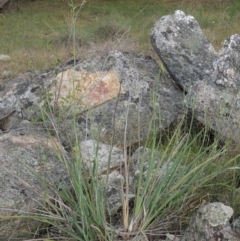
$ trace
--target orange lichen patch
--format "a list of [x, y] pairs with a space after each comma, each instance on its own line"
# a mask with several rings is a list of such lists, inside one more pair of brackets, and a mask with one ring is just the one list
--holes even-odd
[[56, 80], [56, 85], [50, 90], [53, 95], [53, 103], [59, 105], [64, 102], [71, 103], [76, 103], [82, 106], [84, 111], [85, 110], [95, 106], [99, 105], [107, 101], [116, 97], [120, 94], [125, 93], [121, 87], [119, 79], [115, 71], [103, 72], [96, 72], [76, 71], [72, 69], [69, 69], [65, 71], [58, 74]]

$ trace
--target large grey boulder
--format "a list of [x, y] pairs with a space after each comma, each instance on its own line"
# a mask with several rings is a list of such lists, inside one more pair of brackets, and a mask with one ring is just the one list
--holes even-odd
[[218, 56], [216, 52], [205, 36], [198, 23], [193, 16], [187, 16], [183, 11], [178, 10], [172, 15], [168, 15], [161, 18], [154, 26], [151, 33], [151, 41], [155, 50], [172, 77], [184, 90], [188, 91], [191, 86], [197, 81], [212, 82], [213, 62]]
[[[123, 148], [146, 139], [149, 132], [149, 125], [151, 120], [155, 122], [156, 128], [163, 129], [176, 122], [183, 112], [183, 100], [182, 93], [174, 82], [168, 77], [162, 74], [156, 62], [149, 57], [126, 53], [114, 52], [101, 56], [95, 56], [84, 61], [76, 61], [75, 67], [72, 60], [58, 67], [44, 72], [30, 71], [2, 83], [0, 87], [0, 160], [1, 164], [0, 175], [0, 180], [2, 184], [0, 188], [0, 216], [23, 215], [38, 208], [41, 198], [45, 193], [45, 187], [27, 167], [28, 166], [49, 180], [55, 180], [59, 181], [67, 178], [66, 170], [60, 164], [55, 150], [62, 150], [67, 156], [60, 142], [57, 148], [56, 146], [59, 140], [64, 143], [69, 140], [72, 145], [71, 154], [74, 154], [76, 135], [80, 139], [83, 161], [89, 167], [94, 160], [96, 153], [96, 146], [101, 149], [97, 153], [99, 157], [99, 176], [102, 175], [102, 182], [106, 187], [109, 213], [113, 214], [120, 208], [122, 195], [119, 191], [125, 180], [120, 168], [123, 164], [123, 151], [115, 146]], [[10, 219], [1, 221], [0, 228], [0, 239], [7, 240], [11, 235], [24, 236], [33, 229], [40, 223], [22, 219]], [[54, 134], [51, 129], [54, 125], [57, 130], [57, 134], [60, 139], [48, 138], [46, 127]], [[109, 158], [111, 171], [106, 183], [106, 170]], [[45, 110], [51, 120], [47, 119], [43, 122], [42, 115]], [[134, 198], [134, 193], [129, 193], [129, 199]], [[72, 121], [75, 117], [76, 129]]]
[[151, 37], [152, 44], [171, 76], [175, 81], [186, 92], [185, 102], [190, 109], [194, 109], [195, 117], [200, 121], [208, 125], [219, 133], [223, 138], [231, 138], [238, 142], [240, 136], [238, 131], [240, 120], [239, 110], [240, 110], [239, 94], [240, 72], [240, 35], [234, 35], [225, 41], [221, 50], [216, 52], [205, 36], [196, 20], [192, 16], [188, 16], [183, 12], [179, 10], [172, 15], [164, 16], [157, 22], [152, 30]]
[[[149, 125], [152, 120], [155, 124], [157, 129], [164, 129], [169, 127], [172, 123], [176, 122], [183, 112], [183, 96], [177, 85], [169, 78], [162, 74], [156, 62], [151, 58], [128, 53], [112, 52], [107, 55], [99, 56], [94, 57], [76, 65], [75, 70], [75, 75], [82, 73], [86, 76], [86, 74], [99, 73], [100, 77], [96, 77], [95, 83], [85, 90], [84, 98], [80, 98], [82, 105], [83, 112], [79, 114], [78, 122], [79, 128], [83, 134], [89, 138], [98, 139], [104, 143], [109, 145], [113, 144], [121, 148], [124, 146], [129, 146], [140, 141], [144, 141], [149, 133]], [[102, 74], [107, 76], [103, 79]]]
[[233, 214], [232, 208], [221, 203], [211, 203], [200, 207], [196, 215], [191, 221], [181, 240], [182, 241], [213, 241], [217, 240], [226, 241], [235, 241], [240, 240], [234, 233], [232, 229], [229, 221]]
[[[48, 187], [51, 185], [58, 187], [61, 181], [65, 180], [67, 176], [67, 172], [62, 165], [57, 155], [62, 151], [64, 156], [66, 154], [62, 146], [52, 137], [50, 138], [45, 134], [27, 121], [22, 121], [16, 130], [0, 135], [0, 194], [0, 215], [1, 219], [0, 226], [0, 240], [10, 240], [10, 238], [19, 237], [25, 238], [19, 240], [24, 240], [28, 237], [32, 237], [32, 232], [35, 232], [40, 223], [32, 219], [22, 218], [20, 216], [28, 216], [36, 212], [44, 203], [44, 201], [51, 192]], [[42, 179], [39, 179], [38, 175], [40, 175]]]
[[[0, 88], [0, 129], [7, 131], [14, 128], [14, 123], [21, 119], [33, 120], [38, 122], [42, 120], [41, 112], [38, 107], [44, 108], [47, 107], [47, 111], [52, 108], [52, 113], [48, 112], [54, 119], [55, 109], [62, 118], [55, 118], [61, 121], [58, 122], [59, 134], [65, 146], [70, 146], [74, 141], [77, 135], [80, 140], [91, 139], [98, 140], [106, 144], [115, 145], [119, 147], [129, 146], [140, 141], [144, 141], [149, 133], [149, 125], [152, 119], [157, 129], [164, 129], [169, 127], [172, 123], [177, 122], [183, 112], [183, 96], [177, 85], [168, 77], [161, 72], [156, 62], [151, 58], [147, 56], [139, 56], [135, 54], [116, 52], [112, 52], [101, 56], [95, 56], [83, 61], [76, 61], [76, 65], [73, 66], [74, 61], [70, 61], [63, 65], [57, 68], [40, 73], [36, 71], [28, 72], [6, 82]], [[72, 121], [74, 116], [77, 120], [77, 134]]]

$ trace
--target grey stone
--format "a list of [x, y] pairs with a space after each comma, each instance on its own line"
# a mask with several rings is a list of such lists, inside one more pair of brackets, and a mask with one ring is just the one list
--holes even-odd
[[[1, 83], [0, 90], [0, 120], [15, 112], [17, 117], [29, 120], [41, 118], [41, 114], [39, 110], [39, 106], [44, 98], [46, 98], [48, 88], [51, 83], [50, 79], [51, 81], [58, 71], [62, 71], [72, 67], [73, 61], [68, 61], [68, 62], [57, 67], [49, 70], [40, 72], [35, 70], [20, 74], [14, 78], [8, 80]], [[75, 62], [78, 63], [78, 61]]]
[[[61, 130], [60, 135], [66, 146], [70, 143], [75, 140], [76, 134], [81, 140], [88, 139], [93, 139], [98, 140], [106, 144], [114, 145], [123, 148], [124, 145], [129, 146], [140, 141], [144, 141], [149, 133], [149, 124], [152, 120], [158, 129], [164, 129], [169, 127], [172, 123], [177, 122], [183, 113], [183, 96], [177, 85], [168, 77], [161, 72], [156, 62], [148, 56], [139, 56], [134, 54], [117, 52], [112, 52], [105, 55], [92, 57], [83, 61], [76, 61], [76, 65], [74, 68], [76, 72], [93, 73], [107, 72], [116, 73], [119, 82], [124, 91], [120, 95], [94, 106], [79, 112], [81, 105], [75, 107], [79, 109], [77, 113], [78, 134], [72, 126], [71, 116], [74, 116], [62, 108], [63, 118], [61, 122], [58, 126]], [[22, 74], [13, 79], [9, 80], [0, 87], [0, 120], [6, 119], [8, 116], [13, 114], [18, 117], [29, 120], [42, 120], [40, 108], [48, 107], [51, 103], [50, 91], [55, 82], [57, 75], [73, 67], [73, 61], [70, 61], [56, 68], [43, 72], [37, 73], [33, 71]]]
[[11, 60], [10, 56], [6, 55], [2, 55], [1, 53], [0, 57], [0, 61], [6, 62]]
[[[129, 183], [130, 185], [134, 190], [137, 185], [138, 185], [138, 181], [140, 173], [142, 172], [144, 180], [147, 175], [149, 165], [150, 161], [153, 162], [154, 167], [158, 167], [157, 166], [160, 162], [160, 154], [157, 150], [153, 150], [153, 151], [150, 149], [142, 147], [140, 147], [134, 152], [130, 159], [129, 164], [129, 172], [130, 170]], [[152, 175], [162, 175], [158, 172], [156, 173], [152, 173]]]
[[158, 130], [166, 128], [177, 121], [183, 113], [183, 95], [179, 89], [170, 78], [162, 74], [158, 66], [154, 60], [149, 57], [139, 56], [132, 54], [117, 52], [112, 52], [104, 56], [96, 56], [95, 58], [89, 59], [77, 65], [76, 70], [80, 71], [84, 70], [89, 72], [102, 71], [112, 71], [116, 72], [124, 92], [117, 97], [91, 109], [91, 110], [82, 114], [78, 121], [79, 127], [88, 138], [98, 139], [105, 144], [112, 144], [121, 148], [124, 146], [130, 146], [135, 143], [145, 140], [149, 132], [149, 125], [152, 120]]
[[122, 207], [123, 203], [123, 198], [127, 198], [128, 203], [129, 202], [134, 199], [135, 195], [131, 192], [128, 193], [128, 196], [126, 196], [124, 185], [125, 185], [125, 178], [120, 172], [121, 171], [115, 171], [110, 172], [107, 179], [107, 175], [102, 175], [101, 178], [102, 176], [103, 185], [105, 186], [106, 194], [106, 198], [108, 213], [111, 217], [112, 216], [118, 212]]
[[173, 79], [186, 91], [197, 81], [212, 82], [212, 72], [214, 71], [213, 62], [218, 57], [217, 53], [207, 39], [201, 29], [198, 23], [193, 16], [187, 16], [184, 12], [177, 10], [174, 14], [165, 16], [155, 23], [151, 33], [151, 41], [155, 50]]
[[239, 240], [235, 235], [230, 225], [229, 221], [233, 214], [232, 208], [221, 203], [210, 203], [200, 207], [196, 215], [190, 222], [189, 226], [180, 241], [214, 241], [212, 240], [230, 241]]
[[83, 161], [88, 169], [91, 168], [91, 170], [95, 166], [97, 166], [99, 175], [106, 173], [113, 170], [119, 170], [122, 165], [123, 165], [124, 161], [124, 152], [121, 150], [115, 147], [98, 142], [90, 139], [91, 140], [87, 140], [80, 142], [80, 148], [82, 161]]
[[[130, 186], [134, 189], [138, 184], [138, 180], [141, 172], [143, 181], [147, 177], [150, 163], [153, 167], [152, 166], [151, 176], [152, 180], [156, 180], [160, 184], [163, 179], [167, 182], [168, 176], [172, 180], [172, 184], [175, 183], [179, 180], [185, 175], [186, 175], [187, 169], [185, 166], [181, 166], [181, 163], [173, 162], [175, 161], [170, 158], [165, 157], [164, 161], [162, 157], [164, 154], [164, 152], [159, 150], [152, 150], [148, 148], [140, 147], [132, 155], [129, 160], [129, 169], [130, 173], [129, 182]], [[174, 173], [174, 179], [172, 179], [173, 173]], [[175, 182], [173, 181], [175, 178]]]
[[[67, 173], [56, 155], [61, 151], [65, 154], [64, 149], [53, 137], [49, 138], [41, 132], [37, 131], [31, 124], [25, 121], [25, 123], [21, 123], [18, 127], [19, 128], [4, 134], [4, 133], [0, 135], [0, 193], [0, 214], [1, 218], [0, 227], [0, 240], [8, 240], [15, 237], [24, 237], [24, 241], [27, 237], [31, 237], [30, 234], [38, 228], [40, 222], [29, 218], [21, 218], [21, 216], [27, 216], [37, 212], [37, 209], [41, 207], [47, 194], [51, 194], [51, 192], [48, 185], [58, 185], [67, 178]], [[48, 184], [44, 183], [38, 176], [39, 174]], [[11, 216], [19, 216], [19, 218], [8, 218]]]
[[[7, 81], [3, 83], [0, 87], [0, 120], [7, 117], [7, 116], [13, 114], [11, 113], [16, 113], [16, 116], [19, 116], [19, 118], [30, 119], [31, 117], [31, 112], [26, 109], [38, 102], [41, 98], [41, 94], [36, 90], [41, 90], [43, 87], [43, 80], [41, 76], [37, 76], [31, 72], [26, 72], [28, 73], [21, 74], [15, 78]], [[35, 111], [39, 113], [39, 108], [38, 110], [36, 106]], [[24, 117], [23, 115], [24, 112]]]
[[[113, 215], [117, 213], [117, 212], [122, 206], [122, 197], [126, 196], [124, 187], [125, 183], [125, 177], [119, 171], [123, 169], [124, 161], [124, 152], [118, 148], [103, 144], [94, 140], [87, 140], [80, 143], [81, 157], [83, 162], [86, 166], [87, 169], [93, 170], [94, 166], [96, 168], [98, 177], [102, 182], [103, 186], [106, 191], [106, 197], [107, 207], [109, 215]], [[135, 196], [133, 193], [128, 193], [128, 201], [130, 202]]]
[[236, 34], [232, 36], [224, 42], [222, 49], [217, 53], [204, 35], [198, 23], [192, 16], [188, 16], [183, 12], [178, 10], [173, 15], [163, 16], [155, 25], [151, 34], [151, 40], [154, 48], [163, 62], [172, 77], [181, 87], [186, 92], [185, 102], [188, 107], [194, 114], [196, 119], [207, 125], [219, 133], [220, 137], [224, 139], [230, 138], [238, 142], [240, 141], [239, 129], [240, 119], [240, 96], [239, 92], [240, 74], [240, 66], [239, 62], [240, 56], [240, 35]]
[[240, 217], [239, 217], [235, 219], [234, 218], [233, 225], [233, 229], [236, 233], [238, 236], [239, 238], [240, 236]]

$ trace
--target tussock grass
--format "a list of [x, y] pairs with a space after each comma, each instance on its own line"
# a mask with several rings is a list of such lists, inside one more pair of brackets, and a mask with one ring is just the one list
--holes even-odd
[[[130, 204], [127, 197], [130, 187], [127, 181], [130, 177], [130, 163], [126, 161], [123, 167], [125, 175], [125, 183], [119, 186], [119, 191], [123, 197], [123, 208], [113, 217], [109, 216], [106, 204], [105, 182], [98, 173], [98, 158], [96, 150], [94, 164], [88, 170], [83, 163], [77, 135], [77, 125], [73, 118], [72, 126], [76, 134], [76, 141], [71, 143], [73, 151], [70, 159], [58, 152], [59, 159], [67, 169], [70, 181], [60, 187], [49, 185], [54, 195], [46, 196], [38, 213], [30, 216], [35, 219], [42, 221], [45, 225], [39, 228], [41, 237], [57, 240], [61, 237], [65, 240], [122, 240], [141, 235], [147, 240], [152, 240], [163, 237], [168, 233], [180, 236], [195, 212], [201, 205], [209, 202], [220, 201], [233, 207], [235, 212], [239, 212], [239, 205], [240, 193], [238, 189], [239, 185], [239, 161], [240, 153], [231, 147], [232, 143], [221, 144], [218, 138], [212, 135], [207, 127], [198, 129], [191, 119], [186, 122], [184, 117], [181, 123], [171, 129], [168, 134], [159, 132], [153, 121], [149, 126], [150, 134], [146, 144], [147, 148], [140, 157], [139, 173], [134, 188], [134, 192], [136, 196]], [[57, 122], [53, 114], [43, 111], [43, 121], [48, 126], [50, 121], [56, 137], [60, 138]]]
[[[98, 174], [98, 165], [97, 145], [93, 164], [89, 169], [83, 164], [79, 142], [76, 118], [72, 118], [71, 127], [75, 134], [75, 140], [71, 140], [70, 146], [72, 150], [70, 158], [61, 153], [56, 153], [68, 172], [68, 182], [57, 187], [48, 183], [48, 188], [52, 190], [53, 194], [45, 197], [37, 214], [28, 214], [34, 219], [41, 220], [45, 224], [39, 228], [39, 237], [54, 240], [90, 240], [104, 240], [108, 241], [119, 240], [125, 240], [139, 236], [143, 236], [147, 240], [163, 239], [167, 233], [181, 236], [193, 215], [201, 205], [210, 202], [219, 201], [234, 208], [236, 214], [240, 210], [239, 201], [240, 197], [239, 186], [239, 163], [240, 153], [237, 152], [239, 145], [235, 145], [230, 141], [223, 143], [216, 134], [210, 131], [208, 126], [203, 126], [186, 114], [178, 124], [172, 127], [167, 131], [160, 131], [154, 121], [156, 117], [154, 112], [149, 128], [149, 136], [144, 146], [147, 147], [139, 158], [139, 172], [134, 185], [130, 184], [131, 175], [131, 161], [128, 160], [126, 146], [124, 150], [125, 160], [124, 165], [118, 168], [124, 171], [124, 180], [119, 187], [119, 191], [122, 197], [123, 207], [115, 216], [110, 216], [108, 211], [105, 186], [107, 181]], [[61, 142], [59, 120], [49, 107], [48, 109], [42, 109], [42, 120], [48, 130]], [[131, 202], [127, 201], [130, 190], [134, 192], [135, 197]], [[67, 105], [62, 114], [67, 116]], [[153, 107], [155, 99], [153, 94]], [[126, 127], [128, 120], [126, 116]]]

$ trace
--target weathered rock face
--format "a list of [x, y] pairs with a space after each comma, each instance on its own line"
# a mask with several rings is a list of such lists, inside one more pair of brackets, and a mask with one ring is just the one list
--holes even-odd
[[161, 18], [155, 25], [151, 34], [151, 40], [154, 48], [163, 62], [173, 79], [184, 89], [187, 94], [185, 100], [188, 107], [194, 110], [195, 117], [202, 122], [209, 125], [215, 130], [219, 132], [224, 138], [231, 138], [236, 141], [240, 141], [240, 136], [238, 131], [240, 122], [240, 117], [239, 113], [240, 107], [240, 95], [239, 91], [240, 75], [240, 35], [234, 35], [225, 41], [221, 50], [217, 53], [204, 35], [197, 22], [192, 16], [186, 16], [184, 12], [177, 10], [174, 15], [169, 15]]
[[157, 53], [172, 77], [184, 90], [188, 91], [189, 88], [197, 81], [212, 82], [213, 61], [217, 59], [217, 54], [213, 47], [209, 42], [203, 33], [198, 23], [193, 16], [186, 16], [184, 12], [177, 10], [174, 15], [168, 15], [161, 18], [155, 25], [151, 34], [151, 41], [154, 48]]
[[[143, 57], [132, 54], [113, 52], [107, 55], [95, 57], [78, 64], [75, 69], [80, 72], [86, 71], [88, 73], [101, 73], [106, 76], [111, 74], [114, 78], [114, 84], [108, 84], [102, 78], [96, 78], [95, 89], [92, 87], [87, 92], [82, 103], [99, 103], [96, 107], [82, 114], [79, 119], [79, 127], [85, 135], [95, 139], [99, 138], [103, 143], [115, 145], [122, 148], [125, 141], [126, 147], [145, 139], [149, 133], [149, 124], [155, 112], [156, 118], [153, 120], [156, 124], [157, 128], [162, 129], [166, 128], [172, 123], [176, 121], [183, 112], [183, 97], [181, 92], [175, 84], [170, 79], [165, 76], [160, 76], [160, 71], [155, 61], [148, 57]], [[111, 99], [108, 98], [109, 92], [116, 97]], [[126, 139], [124, 142], [124, 135], [126, 132]], [[96, 96], [96, 92], [101, 93]], [[101, 82], [102, 88], [99, 88]]]
[[104, 174], [106, 174], [108, 171], [119, 170], [122, 165], [123, 165], [124, 161], [124, 155], [123, 150], [121, 150], [115, 147], [103, 144], [103, 143], [95, 141], [96, 140], [88, 140], [80, 142], [81, 159], [88, 169], [91, 168], [91, 170], [95, 164], [96, 166], [96, 161], [99, 175]]
[[34, 116], [39, 115], [39, 108], [33, 105], [41, 102], [41, 101], [47, 93], [47, 89], [49, 84], [50, 84], [48, 80], [52, 79], [56, 74], [58, 68], [62, 71], [66, 70], [72, 66], [73, 62], [74, 61], [70, 61], [56, 68], [48, 70], [44, 72], [34, 71], [30, 71], [23, 73], [12, 79], [3, 82], [0, 86], [0, 121], [4, 119], [6, 124], [8, 116], [14, 115], [17, 119], [24, 119], [31, 120]]
[[60, 181], [65, 179], [67, 175], [66, 171], [61, 164], [57, 157], [57, 149], [64, 151], [60, 144], [53, 138], [49, 139], [42, 131], [37, 131], [34, 126], [27, 121], [23, 121], [16, 130], [0, 136], [0, 192], [0, 214], [1, 218], [0, 227], [0, 240], [8, 240], [9, 237], [28, 237], [28, 235], [38, 227], [39, 222], [33, 220], [17, 218], [9, 219], [3, 219], [4, 216], [23, 216], [35, 212], [40, 206], [49, 191], [44, 183], [40, 181], [37, 175], [41, 175], [47, 182], [59, 185]]
[[233, 211], [231, 207], [226, 206], [221, 203], [210, 203], [199, 208], [199, 209], [196, 215], [192, 220], [184, 235], [180, 241], [212, 241], [216, 240], [227, 241], [236, 241], [240, 239], [236, 237], [230, 225], [229, 221], [232, 215], [233, 215]]
[[[41, 119], [41, 115], [35, 103], [43, 104], [43, 99], [48, 101], [47, 105], [58, 105], [58, 107], [63, 113], [65, 120], [62, 122], [63, 128], [68, 133], [61, 132], [63, 139], [68, 135], [69, 139], [74, 140], [76, 135], [74, 128], [72, 128], [72, 123], [67, 124], [72, 117], [73, 112], [77, 115], [79, 132], [77, 134], [81, 140], [88, 138], [98, 139], [106, 144], [113, 144], [123, 148], [124, 138], [124, 133], [126, 133], [126, 147], [132, 144], [145, 139], [149, 133], [149, 124], [155, 112], [155, 119], [156, 127], [160, 129], [166, 128], [172, 123], [177, 121], [178, 117], [183, 113], [183, 96], [177, 85], [167, 77], [160, 74], [159, 68], [155, 61], [148, 57], [143, 57], [132, 54], [113, 52], [107, 55], [94, 57], [78, 63], [73, 69], [73, 62], [69, 62], [57, 68], [57, 74], [52, 70], [42, 73], [31, 72], [23, 74], [14, 79], [10, 80], [0, 87], [0, 128], [5, 131], [14, 128], [13, 123], [21, 118], [30, 120], [33, 119]], [[46, 94], [49, 98], [45, 98]]]

